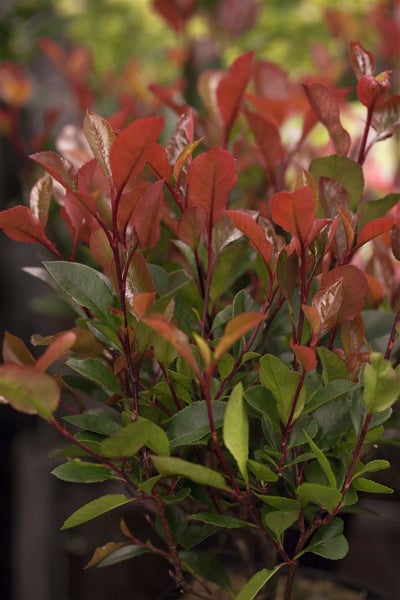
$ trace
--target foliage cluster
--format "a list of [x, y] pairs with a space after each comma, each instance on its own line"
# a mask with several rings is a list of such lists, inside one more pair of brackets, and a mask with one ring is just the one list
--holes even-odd
[[[58, 479], [85, 484], [114, 480], [124, 490], [98, 497], [70, 515], [62, 525], [65, 530], [131, 503], [143, 504], [160, 543], [141, 539], [121, 521], [122, 542], [109, 541], [96, 550], [88, 566], [105, 566], [152, 551], [168, 560], [177, 589], [208, 598], [210, 582], [224, 590], [231, 588], [222, 557], [231, 550], [230, 537], [241, 534], [252, 548], [260, 539], [276, 553], [276, 563], [263, 565], [236, 593], [237, 600], [252, 600], [280, 570], [287, 570], [285, 600], [290, 600], [298, 560], [307, 552], [335, 560], [345, 557], [348, 547], [340, 514], [355, 508], [360, 493], [390, 493], [392, 489], [374, 480], [374, 473], [391, 466], [373, 453], [398, 421], [396, 406], [400, 385], [399, 347], [400, 315], [400, 195], [390, 183], [383, 198], [365, 184], [365, 165], [372, 149], [394, 135], [400, 124], [400, 96], [390, 93], [390, 71], [376, 72], [375, 57], [358, 42], [349, 43], [349, 57], [354, 77], [353, 90], [339, 88], [326, 78], [307, 77], [301, 85], [292, 81], [281, 67], [246, 51], [227, 68], [202, 71], [196, 84], [203, 110], [190, 105], [170, 87], [151, 86], [156, 101], [143, 116], [122, 109], [106, 120], [88, 109], [75, 145], [66, 156], [45, 150], [31, 156], [46, 173], [33, 185], [28, 206], [15, 206], [0, 213], [0, 227], [13, 241], [40, 244], [47, 258], [32, 274], [49, 284], [76, 315], [73, 328], [46, 337], [36, 334], [31, 342], [45, 348], [37, 361], [23, 341], [6, 331], [0, 373], [0, 396], [16, 410], [39, 415], [59, 432], [67, 445], [53, 454], [63, 461], [52, 472]], [[342, 122], [353, 114], [345, 98], [352, 91], [366, 114], [362, 130], [350, 133]], [[179, 19], [188, 18], [191, 2], [156, 3], [176, 7]], [[167, 132], [160, 108], [176, 115], [175, 131]], [[318, 124], [326, 129], [328, 141], [321, 144], [315, 133]], [[55, 220], [63, 232], [62, 241], [51, 233]]]

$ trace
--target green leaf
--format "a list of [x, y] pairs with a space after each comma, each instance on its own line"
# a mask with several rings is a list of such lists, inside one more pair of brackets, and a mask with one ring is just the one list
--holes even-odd
[[268, 482], [273, 482], [278, 480], [278, 476], [268, 467], [263, 464], [251, 459], [248, 459], [247, 464], [248, 468], [259, 481]]
[[219, 473], [207, 467], [189, 462], [185, 460], [176, 457], [158, 456], [151, 456], [155, 468], [163, 475], [170, 476], [181, 476], [200, 484], [227, 490], [228, 488], [223, 476]]
[[[161, 455], [170, 455], [170, 446], [168, 438], [164, 430], [155, 423], [148, 421], [150, 424], [150, 432], [145, 445], [156, 454]], [[142, 419], [140, 416], [138, 419]]]
[[378, 493], [389, 494], [393, 493], [393, 489], [387, 486], [371, 480], [362, 477], [358, 477], [352, 481], [352, 487], [358, 491], [373, 493]]
[[82, 429], [103, 435], [109, 436], [117, 432], [122, 427], [116, 420], [119, 415], [110, 413], [110, 411], [85, 411], [87, 412], [77, 415], [70, 415], [63, 417], [65, 421]]
[[86, 522], [116, 508], [133, 501], [133, 498], [120, 494], [109, 494], [96, 499], [84, 505], [68, 517], [61, 528], [63, 530], [69, 528], [71, 528]]
[[57, 467], [50, 472], [59, 479], [65, 481], [79, 483], [94, 483], [118, 478], [119, 477], [108, 468], [102, 465], [91, 462], [85, 462], [78, 459], [74, 459]]
[[247, 464], [249, 444], [249, 426], [245, 403], [243, 397], [243, 387], [241, 382], [235, 386], [230, 395], [225, 414], [223, 428], [223, 437], [225, 445], [228, 449], [236, 461], [241, 474], [246, 482], [248, 479], [247, 468]]
[[281, 496], [277, 496], [257, 494], [257, 497], [263, 501], [264, 503], [277, 509], [281, 511], [285, 512], [300, 511], [301, 505], [298, 500], [288, 498]]
[[331, 156], [320, 157], [313, 160], [310, 167], [310, 171], [316, 181], [321, 177], [326, 177], [332, 179], [342, 185], [348, 193], [349, 197], [349, 206], [350, 210], [355, 211], [363, 193], [364, 187], [364, 180], [362, 168], [358, 163], [351, 159], [344, 156], [336, 155], [329, 155]]
[[111, 395], [113, 394], [122, 395], [122, 391], [117, 377], [112, 372], [102, 359], [96, 358], [77, 359], [73, 358], [68, 360], [66, 364], [75, 371], [97, 384], [107, 393]]
[[370, 357], [370, 364], [366, 364], [364, 370], [364, 399], [366, 407], [370, 413], [375, 413], [383, 411], [392, 405], [398, 399], [400, 392], [400, 369], [394, 369], [389, 361], [385, 359], [381, 353], [373, 352]]
[[[277, 402], [278, 413], [282, 422], [286, 425], [290, 413], [291, 407], [301, 376], [299, 372], [292, 371], [284, 362], [274, 355], [267, 354], [262, 357], [260, 361], [260, 378], [263, 385], [272, 392]], [[306, 391], [304, 386], [299, 395], [294, 415], [294, 419], [298, 418], [302, 411], [305, 403]]]
[[299, 498], [303, 505], [314, 504], [326, 509], [329, 513], [333, 511], [341, 501], [341, 495], [340, 491], [331, 487], [315, 483], [307, 483], [307, 482], [300, 485], [297, 490]]
[[145, 480], [139, 487], [138, 485], [138, 491], [142, 492], [146, 494], [150, 494], [153, 488], [158, 482], [161, 478], [161, 477], [162, 476], [158, 475]]
[[390, 463], [388, 460], [380, 459], [375, 459], [364, 465], [362, 463], [358, 463], [356, 467], [355, 474], [354, 476], [357, 477], [364, 473], [370, 473], [390, 468]]
[[259, 571], [247, 582], [236, 596], [234, 600], [253, 600], [259, 592], [264, 586], [284, 565], [280, 564], [271, 570], [265, 568]]
[[188, 552], [184, 551], [179, 553], [183, 568], [191, 573], [194, 573], [201, 578], [207, 581], [210, 581], [225, 589], [228, 589], [230, 584], [228, 576], [225, 569], [221, 565], [215, 552]]
[[131, 559], [142, 555], [151, 553], [151, 550], [138, 545], [130, 544], [126, 544], [116, 549], [98, 563], [98, 568], [102, 568], [114, 565], [123, 561]]
[[158, 296], [158, 301], [160, 300], [176, 294], [176, 292], [193, 279], [183, 270], [177, 270], [170, 273], [158, 265], [152, 264], [148, 264], [148, 268], [153, 282], [153, 284]]
[[199, 513], [191, 515], [191, 519], [200, 521], [204, 523], [213, 525], [217, 527], [229, 529], [239, 528], [246, 527], [254, 527], [254, 524], [246, 521], [229, 516], [211, 513]]
[[329, 484], [332, 488], [336, 488], [337, 483], [336, 482], [336, 478], [334, 474], [331, 466], [328, 460], [325, 455], [318, 447], [308, 434], [304, 430], [304, 434], [311, 449], [314, 455], [321, 467], [327, 479]]
[[146, 419], [138, 416], [135, 421], [122, 428], [110, 437], [103, 441], [101, 445], [101, 449], [104, 456], [111, 457], [126, 457], [135, 455], [146, 443], [150, 435], [151, 427], [152, 423]]
[[335, 517], [326, 525], [317, 530], [317, 531], [312, 538], [308, 547], [296, 556], [296, 559], [307, 552], [311, 552], [317, 555], [330, 560], [338, 560], [343, 558], [347, 555], [349, 547], [346, 539], [343, 534], [343, 521], [339, 518]]
[[112, 316], [108, 309], [113, 305], [114, 297], [109, 287], [100, 273], [90, 267], [79, 263], [59, 261], [43, 263], [49, 273], [62, 289], [76, 302], [92, 311], [96, 315], [104, 318], [105, 322], [113, 323]]
[[314, 411], [321, 406], [345, 396], [356, 387], [356, 384], [348, 379], [336, 379], [330, 381], [316, 391], [307, 402], [303, 412], [306, 414]]
[[264, 517], [264, 521], [266, 526], [274, 533], [277, 540], [280, 540], [283, 533], [297, 521], [299, 513], [299, 510], [287, 512], [281, 511], [272, 511], [267, 513]]
[[32, 366], [24, 366], [14, 363], [0, 365], [0, 402], [7, 403], [11, 405], [15, 410], [30, 414], [37, 414], [46, 420], [50, 422], [53, 413], [57, 409], [60, 398], [60, 390], [56, 382], [50, 375], [41, 372]]
[[[194, 402], [184, 408], [174, 415], [169, 422], [166, 433], [169, 440], [172, 451], [181, 446], [193, 444], [204, 438], [210, 431], [206, 400]], [[227, 403], [220, 401], [214, 401], [212, 405], [213, 414], [215, 426], [217, 429], [222, 426]]]
[[317, 352], [322, 364], [322, 376], [323, 380], [326, 385], [331, 382], [338, 379], [345, 380], [350, 376], [345, 362], [334, 352], [322, 346], [317, 347]]

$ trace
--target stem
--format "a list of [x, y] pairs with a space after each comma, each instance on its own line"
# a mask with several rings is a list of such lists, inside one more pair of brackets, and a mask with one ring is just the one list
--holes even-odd
[[369, 132], [371, 125], [373, 112], [374, 108], [374, 104], [367, 108], [367, 116], [362, 139], [360, 146], [357, 162], [362, 166], [364, 162], [366, 157], [366, 150], [367, 140]]
[[290, 600], [292, 596], [292, 595], [294, 580], [298, 565], [298, 561], [292, 561], [290, 564], [288, 575], [286, 581], [284, 596], [283, 600]]
[[389, 360], [395, 343], [398, 337], [397, 326], [399, 325], [400, 321], [400, 307], [399, 307], [394, 320], [389, 340], [387, 346], [384, 358], [385, 357], [386, 360]]
[[207, 271], [207, 275], [205, 284], [204, 295], [204, 300], [202, 320], [201, 329], [201, 337], [205, 338], [206, 331], [209, 320], [208, 309], [208, 305], [210, 297], [211, 284], [214, 267], [214, 263], [212, 247], [212, 229], [211, 224], [209, 228], [208, 243], [208, 250]]

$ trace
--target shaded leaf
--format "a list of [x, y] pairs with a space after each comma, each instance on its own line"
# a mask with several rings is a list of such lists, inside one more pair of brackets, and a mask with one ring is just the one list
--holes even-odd
[[336, 560], [344, 558], [347, 555], [349, 547], [346, 539], [343, 534], [343, 521], [339, 518], [335, 517], [326, 525], [317, 530], [307, 548], [297, 555], [298, 557], [307, 552], [311, 552], [319, 556], [332, 560]]
[[275, 125], [271, 122], [269, 122], [259, 115], [247, 110], [243, 110], [255, 139], [259, 148], [264, 161], [266, 170], [270, 179], [274, 180], [275, 176], [275, 170], [282, 161], [285, 154], [284, 148], [282, 144], [279, 132]]
[[151, 422], [139, 416], [135, 421], [121, 428], [110, 437], [103, 441], [101, 445], [102, 454], [108, 457], [125, 457], [134, 456], [145, 444], [150, 436]]
[[376, 141], [384, 140], [390, 137], [397, 131], [400, 126], [400, 94], [392, 94], [386, 102], [374, 109], [371, 124], [377, 133]]
[[97, 384], [101, 388], [105, 390], [107, 394], [116, 394], [121, 396], [122, 392], [119, 380], [113, 373], [110, 368], [106, 364], [102, 358], [90, 358], [82, 359], [72, 358], [67, 361], [67, 365], [75, 371]]
[[76, 334], [71, 331], [68, 331], [57, 337], [45, 351], [38, 360], [36, 364], [37, 369], [43, 372], [47, 370], [54, 362], [63, 358], [75, 343], [77, 338]]
[[168, 341], [179, 353], [187, 362], [195, 373], [198, 371], [198, 367], [190, 346], [188, 338], [184, 332], [179, 329], [169, 321], [162, 315], [154, 314], [150, 314], [142, 320], [149, 327]]
[[86, 462], [79, 459], [73, 459], [57, 467], [50, 472], [59, 479], [65, 481], [79, 483], [95, 483], [118, 478], [116, 474], [112, 472], [109, 468], [102, 465], [91, 462]]
[[[281, 420], [284, 424], [287, 424], [291, 408], [301, 376], [299, 372], [295, 372], [276, 356], [267, 353], [260, 360], [260, 378], [263, 385], [272, 392], [277, 402], [278, 413]], [[294, 414], [294, 419], [298, 418], [304, 406], [306, 394], [304, 386], [299, 394], [296, 407]]]
[[335, 268], [322, 275], [321, 283], [323, 290], [342, 279], [342, 302], [336, 322], [340, 323], [355, 317], [361, 312], [365, 304], [368, 291], [368, 283], [365, 276], [362, 271], [353, 265], [344, 265]]
[[249, 522], [226, 515], [210, 513], [196, 513], [190, 516], [194, 520], [203, 522], [203, 523], [215, 525], [216, 527], [230, 529], [246, 527], [256, 527], [253, 523]]
[[259, 592], [264, 586], [284, 565], [280, 564], [271, 570], [265, 568], [257, 572], [242, 588], [239, 593], [235, 596], [235, 600], [253, 600]]
[[35, 359], [25, 344], [22, 339], [6, 331], [4, 333], [2, 348], [2, 358], [4, 363], [16, 363], [22, 365], [32, 366], [36, 363]]
[[[171, 450], [175, 450], [178, 447], [195, 443], [204, 438], [210, 431], [210, 427], [206, 401], [202, 400], [193, 403], [179, 411], [170, 419], [166, 433], [170, 442]], [[213, 401], [211, 405], [212, 407], [214, 423], [216, 429], [222, 427], [225, 412], [227, 404], [221, 401]]]

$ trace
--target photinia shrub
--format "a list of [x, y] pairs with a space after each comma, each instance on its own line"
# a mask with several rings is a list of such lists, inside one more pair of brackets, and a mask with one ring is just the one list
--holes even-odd
[[[300, 557], [309, 552], [336, 561], [348, 553], [341, 514], [357, 504], [360, 493], [390, 493], [392, 489], [374, 480], [374, 472], [389, 468], [389, 461], [373, 456], [395, 408], [400, 388], [399, 344], [400, 318], [400, 194], [393, 191], [382, 198], [372, 197], [364, 178], [365, 160], [374, 144], [392, 136], [400, 124], [400, 96], [390, 94], [390, 74], [375, 75], [374, 57], [358, 41], [349, 45], [350, 62], [357, 80], [356, 93], [367, 114], [360, 135], [349, 133], [342, 123], [343, 93], [324, 82], [307, 80], [302, 89], [291, 84], [283, 70], [248, 53], [237, 58], [227, 71], [202, 74], [199, 91], [206, 100], [203, 114], [183, 103], [166, 103], [177, 114], [175, 132], [168, 139], [163, 116], [140, 117], [122, 128], [88, 110], [83, 125], [88, 152], [78, 165], [51, 151], [35, 153], [32, 158], [45, 172], [32, 189], [29, 206], [16, 206], [0, 212], [0, 227], [13, 241], [40, 244], [47, 257], [38, 273], [77, 314], [72, 328], [47, 337], [34, 335], [32, 343], [45, 349], [37, 361], [22, 341], [7, 331], [4, 336], [0, 383], [1, 400], [21, 412], [40, 415], [68, 444], [56, 453], [64, 461], [51, 472], [61, 480], [86, 484], [115, 479], [121, 486], [120, 493], [98, 496], [66, 518], [62, 529], [75, 527], [106, 512], [144, 500], [153, 507], [147, 516], [158, 535], [159, 543], [138, 538], [121, 520], [122, 542], [105, 541], [86, 566], [104, 566], [151, 552], [165, 557], [178, 590], [205, 598], [210, 581], [221, 589], [230, 587], [223, 558], [230, 545], [230, 535], [242, 535], [249, 545], [262, 538], [276, 554], [276, 563], [258, 566], [236, 595], [237, 600], [251, 600], [280, 569], [287, 568], [285, 600], [291, 599], [293, 580]], [[61, 243], [47, 232], [51, 218], [63, 221], [69, 242]], [[165, 14], [177, 27], [192, 9], [190, 2]], [[311, 138], [317, 122], [326, 128], [330, 143], [321, 149]], [[295, 119], [297, 126], [289, 140], [284, 128]], [[280, 81], [281, 98], [274, 95]]]

